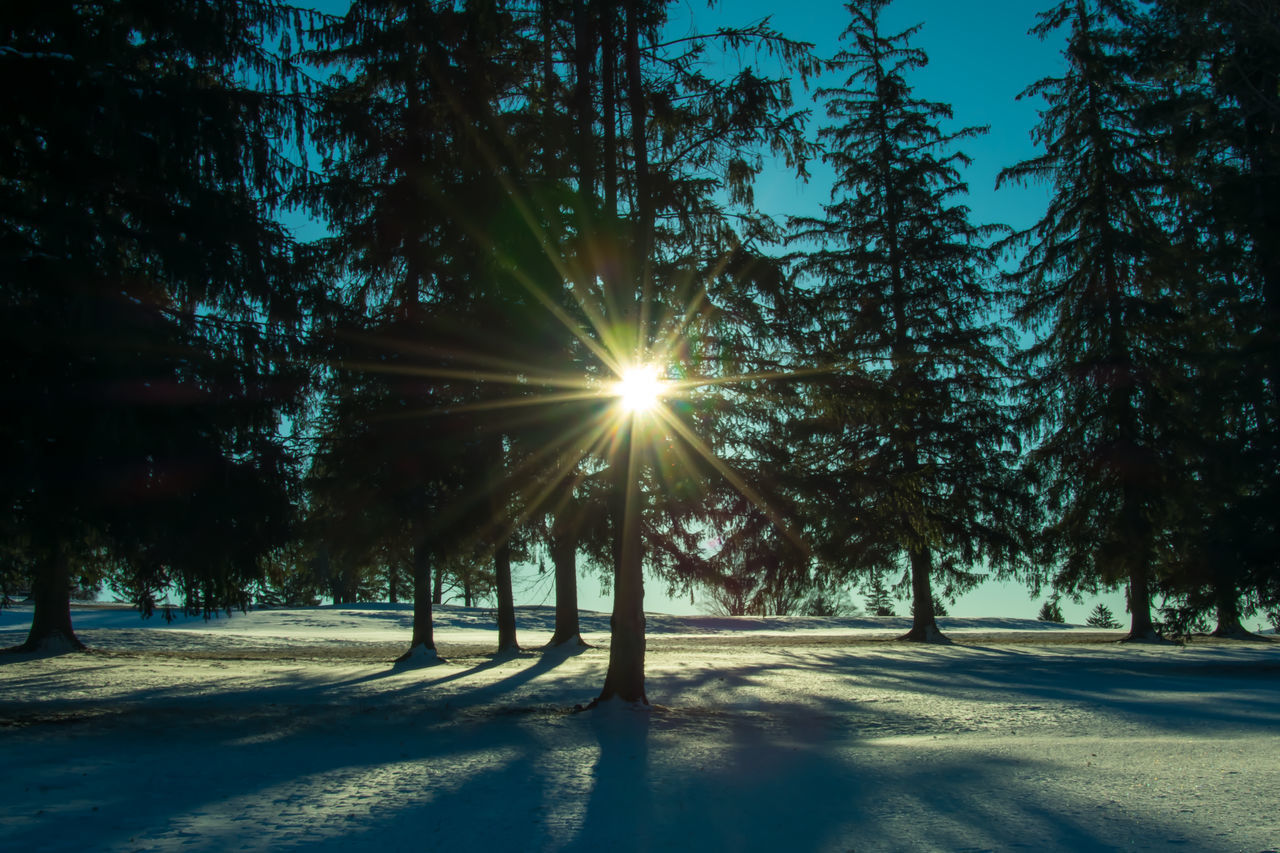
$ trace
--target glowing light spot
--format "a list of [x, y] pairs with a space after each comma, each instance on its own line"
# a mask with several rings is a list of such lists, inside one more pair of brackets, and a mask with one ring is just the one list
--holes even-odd
[[663, 392], [664, 383], [660, 376], [659, 368], [649, 365], [642, 365], [625, 369], [614, 388], [614, 392], [619, 399], [619, 404], [624, 411], [631, 413], [641, 413], [651, 410], [658, 404]]

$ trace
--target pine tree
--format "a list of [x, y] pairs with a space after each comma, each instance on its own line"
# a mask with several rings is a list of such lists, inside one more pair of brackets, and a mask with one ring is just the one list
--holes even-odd
[[867, 612], [875, 616], [894, 616], [893, 603], [893, 596], [884, 583], [883, 571], [874, 567], [868, 573], [866, 605]]
[[819, 132], [837, 176], [824, 217], [793, 220], [793, 240], [818, 244], [798, 265], [806, 277], [804, 308], [813, 319], [799, 331], [812, 365], [832, 369], [814, 380], [805, 464], [820, 494], [814, 500], [842, 516], [823, 519], [820, 542], [826, 556], [854, 554], [858, 568], [909, 572], [914, 625], [904, 640], [941, 640], [935, 621], [933, 584], [939, 580], [952, 595], [975, 585], [980, 563], [1005, 564], [1014, 559], [1017, 493], [1011, 475], [1015, 451], [1002, 402], [1002, 342], [993, 321], [995, 309], [988, 230], [972, 224], [959, 198], [966, 191], [956, 169], [967, 161], [954, 145], [982, 131], [974, 128], [945, 133], [939, 125], [951, 117], [950, 107], [915, 97], [906, 76], [928, 61], [910, 42], [917, 28], [890, 35], [881, 32], [882, 0], [850, 4], [853, 19], [843, 38], [851, 44], [834, 61], [847, 76], [844, 86], [818, 91], [831, 122]]
[[1021, 360], [1027, 377], [1020, 385], [1023, 430], [1034, 442], [1027, 459], [1044, 514], [1036, 562], [1054, 566], [1054, 587], [1068, 590], [1127, 583], [1132, 623], [1127, 639], [1154, 638], [1150, 593], [1162, 570], [1163, 545], [1178, 523], [1180, 467], [1173, 455], [1183, 364], [1178, 345], [1182, 319], [1175, 300], [1176, 284], [1167, 276], [1169, 240], [1156, 191], [1160, 168], [1152, 137], [1138, 129], [1136, 110], [1145, 97], [1133, 80], [1126, 40], [1133, 9], [1109, 0], [1066, 0], [1045, 13], [1033, 31], [1042, 37], [1061, 27], [1069, 28], [1066, 75], [1035, 82], [1023, 96], [1042, 95], [1048, 102], [1035, 136], [1046, 153], [1001, 172], [1000, 181], [1047, 180], [1054, 186], [1054, 198], [1041, 222], [1010, 240], [1028, 247], [1011, 279], [1021, 296], [1015, 316], [1034, 341]]
[[1045, 601], [1040, 610], [1037, 617], [1038, 621], [1056, 623], [1062, 623], [1065, 621], [1061, 610], [1059, 598], [1056, 594]]
[[1087, 619], [1086, 624], [1092, 627], [1104, 629], [1113, 629], [1121, 627], [1114, 617], [1110, 609], [1100, 602], [1095, 607]]
[[4, 237], [0, 370], [13, 395], [2, 427], [5, 513], [33, 576], [35, 611], [26, 649], [78, 647], [66, 599], [71, 579], [83, 570], [112, 569], [146, 609], [157, 591], [177, 586], [190, 606], [205, 611], [244, 604], [268, 553], [291, 535], [294, 468], [279, 439], [281, 414], [297, 401], [303, 378], [288, 368], [305, 304], [292, 264], [292, 242], [271, 216], [296, 168], [287, 157], [305, 122], [296, 71], [283, 56], [296, 29], [293, 11], [275, 2], [196, 2], [172, 5], [130, 1], [108, 4], [10, 4], [0, 15], [0, 79], [5, 101], [0, 113], [6, 144], [0, 168], [0, 230]]
[[[344, 276], [338, 318], [350, 328], [334, 340], [345, 377], [333, 400], [367, 386], [387, 421], [363, 432], [367, 441], [386, 448], [393, 437], [408, 464], [382, 469], [393, 489], [417, 496], [394, 509], [413, 552], [416, 615], [414, 644], [429, 648], [430, 564], [473, 550], [493, 562], [498, 606], [500, 651], [518, 649], [511, 579], [512, 540], [519, 517], [516, 450], [520, 445], [506, 408], [529, 378], [539, 379], [571, 334], [545, 306], [562, 284], [552, 222], [521, 187], [536, 154], [520, 143], [511, 123], [523, 120], [512, 106], [536, 68], [518, 22], [501, 4], [478, 2], [456, 6], [363, 0], [321, 32], [322, 46], [311, 57], [339, 69], [325, 95], [317, 137], [331, 154], [327, 176], [304, 197], [316, 213], [327, 218], [337, 233], [319, 245], [322, 256]], [[388, 423], [417, 413], [416, 436]], [[453, 513], [432, 514], [443, 493], [458, 503]], [[343, 354], [353, 337], [361, 343], [362, 358]]]
[[[568, 262], [575, 300], [591, 324], [586, 336], [599, 364], [592, 372], [606, 380], [631, 365], [660, 360], [686, 400], [663, 408], [661, 424], [645, 418], [614, 418], [606, 454], [614, 602], [609, 666], [599, 700], [644, 701], [644, 569], [697, 566], [682, 549], [693, 540], [688, 524], [696, 506], [691, 495], [703, 467], [720, 479], [728, 468], [696, 461], [715, 452], [702, 430], [709, 405], [682, 383], [695, 363], [687, 354], [705, 352], [697, 338], [709, 326], [708, 285], [734, 244], [730, 213], [751, 213], [751, 183], [762, 166], [761, 149], [790, 158], [805, 147], [798, 114], [790, 107], [791, 71], [813, 72], [807, 47], [786, 39], [763, 24], [661, 42], [668, 1], [622, 4], [573, 2], [566, 53], [573, 78], [567, 89], [573, 143], [567, 147], [574, 189], [573, 248]], [[715, 52], [754, 54], [781, 67], [778, 77], [762, 77], [749, 65], [721, 77], [702, 58]]]
[[1144, 83], [1159, 96], [1143, 111], [1151, 133], [1163, 141], [1168, 168], [1162, 182], [1164, 193], [1178, 201], [1178, 271], [1184, 278], [1182, 297], [1197, 321], [1185, 345], [1192, 378], [1182, 451], [1193, 474], [1177, 548], [1180, 560], [1162, 588], [1188, 613], [1217, 613], [1217, 636], [1245, 636], [1241, 618], [1267, 603], [1280, 569], [1276, 554], [1275, 473], [1280, 455], [1280, 396], [1275, 391], [1280, 348], [1276, 319], [1280, 314], [1280, 221], [1270, 200], [1280, 189], [1280, 145], [1275, 130], [1280, 114], [1275, 98], [1264, 95], [1280, 81], [1280, 12], [1271, 4], [1225, 3], [1180, 0], [1155, 4], [1147, 13], [1137, 51]]

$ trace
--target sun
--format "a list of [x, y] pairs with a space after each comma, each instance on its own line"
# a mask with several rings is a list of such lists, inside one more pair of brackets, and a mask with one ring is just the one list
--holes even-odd
[[663, 393], [665, 383], [660, 377], [660, 371], [658, 367], [650, 365], [640, 365], [624, 369], [612, 392], [619, 398], [620, 407], [626, 412], [636, 414], [650, 411], [656, 407]]

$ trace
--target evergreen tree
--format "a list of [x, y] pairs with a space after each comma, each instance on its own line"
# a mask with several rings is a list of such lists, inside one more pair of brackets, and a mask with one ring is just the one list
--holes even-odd
[[873, 567], [868, 573], [866, 605], [867, 612], [875, 616], [894, 616], [893, 603], [893, 595], [885, 585], [883, 573], [881, 569]]
[[[572, 247], [568, 263], [575, 302], [591, 323], [583, 338], [600, 363], [595, 373], [603, 379], [638, 364], [661, 361], [681, 396], [696, 397], [687, 387], [684, 343], [705, 327], [708, 284], [733, 246], [730, 213], [750, 213], [752, 181], [762, 166], [761, 149], [790, 158], [806, 147], [790, 102], [790, 73], [814, 70], [805, 46], [787, 40], [763, 24], [661, 42], [669, 2], [616, 4], [578, 0], [572, 6], [565, 49], [572, 78], [566, 90], [571, 125], [567, 176], [575, 187]], [[613, 416], [607, 453], [614, 603], [609, 667], [599, 700], [644, 701], [644, 566], [673, 571], [700, 565], [686, 550], [696, 540], [689, 528], [697, 477], [704, 469], [722, 477], [725, 469], [697, 461], [713, 454], [711, 443], [699, 434], [705, 409], [690, 398], [661, 410], [660, 418]], [[710, 73], [715, 64], [701, 61], [713, 51], [755, 53], [783, 69], [777, 78], [762, 77], [747, 65], [723, 77]], [[678, 488], [669, 477], [678, 472]]]
[[1040, 610], [1037, 617], [1038, 621], [1056, 623], [1061, 623], [1065, 622], [1061, 609], [1059, 601], [1059, 597], [1055, 594], [1045, 601]]
[[1100, 602], [1095, 607], [1087, 619], [1086, 624], [1092, 627], [1104, 629], [1113, 629], [1121, 627], [1114, 617], [1110, 609]]
[[1136, 110], [1145, 98], [1133, 80], [1126, 42], [1134, 10], [1126, 3], [1108, 0], [1066, 0], [1047, 12], [1033, 31], [1042, 37], [1061, 27], [1069, 27], [1066, 75], [1037, 81], [1023, 95], [1042, 95], [1048, 102], [1035, 136], [1046, 153], [1001, 172], [1000, 181], [1048, 180], [1055, 195], [1040, 223], [1010, 239], [1028, 247], [1011, 279], [1020, 295], [1015, 317], [1035, 339], [1021, 360], [1026, 375], [1020, 386], [1023, 431], [1035, 441], [1027, 459], [1044, 515], [1036, 563], [1054, 567], [1053, 587], [1074, 591], [1126, 582], [1132, 622], [1127, 639], [1154, 638], [1150, 600], [1171, 530], [1178, 525], [1181, 469], [1173, 454], [1183, 367], [1178, 345], [1181, 322], [1174, 282], [1167, 277], [1169, 240], [1156, 191], [1160, 167], [1151, 137], [1136, 127]]
[[800, 610], [801, 615], [820, 617], [858, 616], [859, 608], [844, 590], [820, 586], [809, 594]]
[[7, 144], [0, 158], [1, 369], [11, 399], [3, 425], [5, 522], [32, 576], [35, 610], [26, 649], [78, 647], [66, 599], [73, 576], [97, 566], [113, 569], [146, 609], [157, 591], [178, 587], [189, 605], [205, 612], [244, 603], [267, 555], [290, 536], [293, 466], [279, 439], [281, 415], [297, 401], [303, 378], [285, 367], [297, 351], [295, 332], [306, 306], [293, 270], [291, 240], [270, 216], [295, 168], [287, 156], [305, 121], [295, 69], [284, 58], [296, 24], [294, 11], [276, 2], [200, 2], [166, 4], [126, 1], [108, 4], [7, 4], [0, 14], [0, 121]]
[[799, 270], [811, 279], [798, 294], [812, 320], [799, 330], [812, 365], [833, 368], [814, 379], [805, 463], [817, 491], [815, 502], [842, 516], [825, 519], [819, 542], [826, 557], [849, 553], [860, 570], [907, 571], [911, 582], [913, 626], [904, 640], [940, 640], [935, 620], [933, 584], [940, 581], [949, 595], [974, 586], [981, 563], [1008, 564], [1016, 553], [1017, 494], [1011, 473], [1016, 452], [1002, 400], [1002, 342], [993, 322], [995, 307], [987, 229], [972, 224], [959, 198], [966, 191], [956, 169], [967, 160], [953, 148], [980, 129], [942, 130], [951, 108], [915, 97], [906, 76], [928, 60], [910, 41], [917, 28], [891, 35], [881, 32], [882, 0], [851, 3], [852, 21], [843, 37], [850, 44], [834, 60], [847, 77], [844, 86], [818, 91], [832, 122], [820, 131], [837, 178], [823, 217], [793, 220], [793, 240], [815, 243], [818, 248], [800, 260]]
[[1217, 636], [1244, 636], [1241, 617], [1265, 605], [1278, 575], [1275, 473], [1280, 455], [1280, 415], [1274, 372], [1280, 361], [1276, 319], [1280, 314], [1280, 221], [1270, 200], [1280, 189], [1280, 106], [1266, 94], [1280, 79], [1280, 12], [1273, 5], [1172, 0], [1155, 4], [1146, 16], [1137, 53], [1144, 83], [1159, 95], [1144, 111], [1150, 133], [1163, 140], [1167, 167], [1162, 189], [1178, 203], [1178, 254], [1175, 272], [1182, 275], [1185, 310], [1197, 319], [1184, 346], [1192, 379], [1182, 452], [1193, 471], [1177, 548], [1180, 561], [1162, 587], [1189, 613], [1217, 613]]
[[[515, 19], [502, 3], [478, 2], [456, 6], [363, 0], [320, 33], [323, 47], [311, 56], [338, 69], [325, 95], [317, 138], [332, 154], [325, 180], [310, 189], [305, 200], [332, 223], [336, 234], [318, 247], [345, 282], [341, 310], [366, 353], [363, 359], [339, 358], [351, 384], [378, 387], [378, 406], [388, 419], [418, 417], [414, 436], [389, 426], [405, 442], [399, 452], [424, 464], [385, 472], [419, 497], [412, 511], [403, 503], [401, 531], [412, 539], [416, 622], [430, 619], [430, 560], [470, 550], [486, 554], [494, 564], [501, 650], [518, 649], [511, 581], [511, 539], [519, 514], [513, 450], [518, 444], [503, 406], [532, 378], [539, 379], [569, 333], [545, 306], [562, 283], [552, 225], [519, 189], [533, 158], [511, 129], [513, 103], [536, 67]], [[442, 495], [437, 485], [454, 496], [465, 523], [442, 527], [423, 495]], [[383, 444], [387, 436], [381, 427], [365, 433], [368, 442]], [[414, 635], [425, 643], [429, 625]]]

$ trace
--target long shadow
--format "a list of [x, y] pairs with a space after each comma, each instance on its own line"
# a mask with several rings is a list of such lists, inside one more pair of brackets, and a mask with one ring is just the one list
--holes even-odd
[[[439, 849], [626, 849], [801, 850], [1002, 849], [1111, 850], [1124, 838], [1187, 838], [1193, 849], [1225, 849], [1223, 844], [1151, 814], [1108, 803], [1102, 793], [1054, 788], [1055, 764], [964, 748], [940, 749], [920, 738], [896, 744], [883, 736], [926, 731], [931, 722], [899, 707], [863, 703], [857, 694], [779, 700], [777, 690], [758, 700], [719, 701], [778, 679], [777, 659], [736, 666], [729, 674], [701, 667], [660, 679], [654, 694], [677, 697], [677, 706], [649, 714], [565, 713], [505, 698], [556, 669], [563, 659], [543, 657], [494, 682], [449, 695], [466, 714], [420, 714], [425, 705], [407, 694], [433, 693], [507, 661], [492, 660], [432, 682], [409, 677], [405, 685], [356, 702], [342, 695], [361, 680], [296, 682], [304, 701], [334, 700], [269, 708], [253, 687], [207, 697], [155, 688], [130, 694], [115, 722], [57, 728], [21, 727], [2, 733], [0, 802], [12, 804], [0, 824], [15, 849], [81, 850], [86, 836], [104, 849], [187, 847], [194, 850], [314, 848], [404, 850]], [[832, 671], [868, 687], [959, 698], [999, 687], [992, 668], [1023, 664], [1005, 693], [1083, 701], [1093, 697], [1119, 710], [1133, 704], [1124, 694], [1133, 668], [1094, 664], [1104, 680], [1088, 689], [1057, 684], [1068, 664], [1040, 664], [996, 648], [971, 653], [789, 656], [781, 667], [800, 675]], [[585, 690], [595, 674], [585, 671], [555, 695]], [[1233, 724], [1235, 713], [1212, 712], [1203, 721]], [[1147, 679], [1159, 680], [1167, 667], [1136, 667]]]
[[588, 729], [598, 745], [598, 756], [590, 774], [590, 791], [580, 829], [565, 850], [595, 850], [644, 851], [661, 848], [653, 836], [661, 827], [660, 818], [655, 812], [655, 784], [650, 773], [649, 736], [654, 712], [634, 709], [622, 703], [608, 703], [582, 715], [581, 723]]
[[1216, 650], [1209, 650], [1202, 656], [1132, 656], [1101, 657], [1069, 654], [1052, 657], [1021, 650], [969, 646], [955, 654], [892, 655], [888, 660], [865, 654], [814, 652], [814, 658], [871, 688], [905, 690], [942, 699], [1003, 697], [1027, 701], [1059, 702], [1102, 709], [1169, 731], [1195, 730], [1207, 724], [1271, 730], [1280, 725], [1280, 679], [1276, 679], [1280, 657], [1268, 654], [1237, 662]]
[[581, 827], [567, 850], [707, 849], [728, 851], [1036, 849], [1102, 851], [1124, 849], [1115, 839], [1186, 836], [1186, 827], [1169, 826], [1154, 817], [1111, 809], [1104, 829], [1089, 799], [1064, 802], [1064, 792], [1018, 788], [1016, 777], [1051, 773], [1053, 767], [994, 755], [950, 754], [933, 749], [887, 746], [853, 735], [836, 723], [839, 707], [827, 707], [823, 718], [809, 708], [776, 703], [756, 714], [710, 714], [676, 709], [588, 724], [599, 748]]

